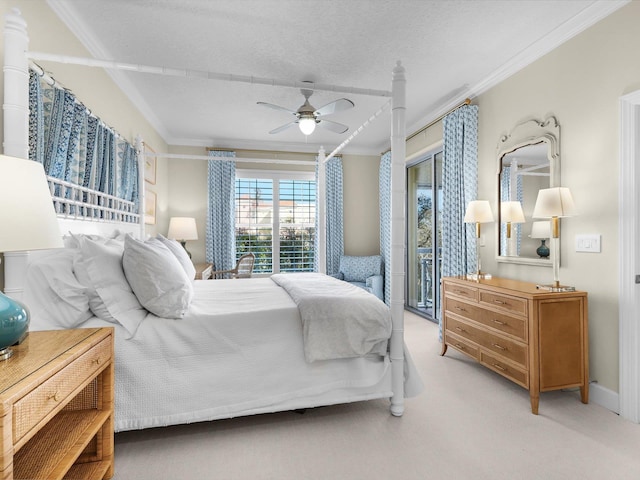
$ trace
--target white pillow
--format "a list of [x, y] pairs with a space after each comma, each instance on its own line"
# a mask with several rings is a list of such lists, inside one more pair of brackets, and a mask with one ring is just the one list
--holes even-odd
[[132, 337], [146, 314], [146, 312], [133, 292], [126, 278], [122, 267], [123, 247], [122, 242], [111, 240], [104, 242], [83, 236], [78, 238], [80, 249], [80, 254], [73, 263], [76, 276], [80, 282], [88, 288], [89, 305], [94, 314], [103, 320], [121, 324]]
[[141, 304], [149, 311], [160, 317], [167, 318], [182, 318], [187, 312], [193, 297], [193, 285], [175, 255], [159, 240], [153, 238], [144, 242], [127, 235], [125, 239], [125, 246], [123, 258], [123, 266], [126, 277]]
[[194, 265], [189, 256], [185, 250], [180, 243], [175, 240], [169, 239], [165, 237], [160, 234], [158, 234], [156, 238], [170, 250], [176, 257], [185, 271], [187, 277], [191, 280], [195, 279], [196, 270]]
[[89, 306], [87, 288], [78, 282], [73, 270], [73, 260], [79, 253], [77, 249], [57, 249], [45, 254], [39, 253], [31, 260], [27, 270], [24, 294], [24, 301], [31, 314], [31, 329], [36, 330], [67, 328], [77, 328], [94, 315]]

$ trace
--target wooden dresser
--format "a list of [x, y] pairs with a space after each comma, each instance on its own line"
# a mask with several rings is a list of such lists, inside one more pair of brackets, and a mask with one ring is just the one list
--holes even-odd
[[0, 363], [0, 480], [24, 479], [107, 479], [113, 476], [113, 456], [114, 448], [113, 415], [114, 372], [113, 361], [113, 328], [108, 328], [80, 329], [30, 332], [26, 340], [18, 346], [12, 347], [14, 354], [9, 360]]
[[578, 291], [572, 292], [551, 292], [536, 288], [536, 284], [499, 278], [468, 280], [464, 277], [448, 277], [443, 279], [443, 342], [441, 355], [445, 355], [448, 345], [473, 358], [485, 366], [529, 390], [532, 413], [537, 414], [540, 392], [580, 386], [582, 403], [588, 403], [588, 338], [587, 293]]

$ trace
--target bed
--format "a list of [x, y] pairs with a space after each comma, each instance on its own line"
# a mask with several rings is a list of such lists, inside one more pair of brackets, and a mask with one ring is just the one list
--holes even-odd
[[[304, 315], [309, 308], [303, 292], [285, 289], [289, 275], [250, 279], [203, 281], [188, 279], [190, 300], [181, 312], [165, 314], [147, 306], [144, 296], [130, 281], [131, 293], [123, 287], [117, 296], [117, 313], [96, 309], [80, 290], [87, 289], [87, 279], [77, 275], [78, 256], [86, 260], [85, 244], [109, 245], [119, 251], [121, 242], [147, 244], [141, 215], [126, 204], [124, 214], [113, 210], [116, 203], [96, 192], [77, 191], [76, 187], [50, 177], [53, 202], [58, 208], [62, 233], [71, 232], [78, 243], [57, 251], [5, 255], [5, 293], [25, 300], [32, 310], [31, 330], [112, 326], [116, 332], [116, 397], [115, 430], [120, 431], [382, 398], [389, 398], [391, 414], [401, 416], [404, 411], [404, 398], [418, 393], [423, 388], [403, 341], [404, 287], [403, 255], [404, 247], [404, 69], [397, 64], [393, 77], [392, 165], [391, 260], [387, 277], [391, 283], [390, 307], [360, 289], [320, 273], [294, 279], [293, 284], [308, 284], [313, 298], [312, 282], [322, 282], [321, 291], [332, 290], [334, 297], [357, 303], [363, 301], [386, 319], [370, 331], [370, 324], [361, 330], [358, 342], [365, 346], [348, 354], [315, 350], [310, 354], [308, 325], [318, 325], [327, 337], [320, 343], [338, 343], [352, 333], [339, 331], [324, 311], [317, 322], [309, 323]], [[13, 86], [5, 90], [5, 154], [27, 159], [29, 150], [27, 83], [28, 38], [25, 25], [18, 12], [10, 14], [5, 25], [5, 85]], [[323, 203], [320, 199], [320, 266], [323, 262]], [[71, 310], [58, 299], [64, 287], [73, 300]], [[97, 197], [99, 205], [84, 206], [81, 201]], [[110, 272], [116, 277], [122, 276], [112, 261]], [[121, 267], [126, 264], [126, 248], [122, 246]], [[322, 200], [322, 173], [319, 179], [319, 195]], [[137, 140], [137, 150], [142, 153], [142, 139]], [[87, 211], [93, 212], [90, 219], [80, 214]], [[175, 303], [167, 302], [166, 309], [176, 308]], [[320, 162], [327, 159], [321, 150]], [[345, 141], [329, 158], [345, 145]]]

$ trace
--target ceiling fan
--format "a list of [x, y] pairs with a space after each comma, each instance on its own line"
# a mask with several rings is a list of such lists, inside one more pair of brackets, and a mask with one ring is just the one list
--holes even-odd
[[305, 98], [304, 104], [295, 111], [276, 105], [264, 102], [257, 102], [258, 104], [294, 115], [296, 119], [269, 132], [271, 134], [275, 134], [285, 130], [293, 125], [297, 124], [303, 134], [309, 135], [315, 130], [316, 124], [324, 128], [339, 134], [344, 133], [348, 130], [348, 126], [335, 122], [327, 120], [324, 117], [334, 113], [354, 107], [354, 103], [346, 98], [342, 98], [329, 103], [316, 110], [309, 102], [309, 98], [313, 93], [313, 89], [301, 89], [300, 91]]

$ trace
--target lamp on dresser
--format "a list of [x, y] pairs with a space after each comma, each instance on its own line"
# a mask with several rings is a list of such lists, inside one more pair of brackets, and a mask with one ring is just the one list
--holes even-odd
[[171, 217], [168, 232], [168, 238], [179, 241], [191, 259], [191, 253], [186, 248], [186, 241], [198, 239], [197, 228], [195, 218], [187, 217]]
[[566, 187], [553, 187], [539, 190], [533, 213], [532, 218], [549, 219], [550, 226], [553, 274], [553, 283], [550, 285], [538, 285], [538, 288], [559, 292], [566, 291], [574, 291], [575, 287], [565, 286], [561, 286], [559, 279], [559, 262], [560, 218], [572, 216], [575, 214], [575, 205], [570, 190]]
[[[0, 252], [4, 253], [63, 247], [62, 237], [43, 166], [35, 161], [0, 155]], [[12, 354], [11, 346], [22, 341], [28, 333], [29, 319], [28, 309], [18, 301], [0, 292], [0, 360], [7, 360]]]
[[506, 223], [507, 253], [509, 256], [513, 255], [514, 246], [511, 240], [512, 236], [512, 224], [518, 224], [525, 223], [525, 219], [522, 207], [520, 201], [505, 201], [501, 202], [500, 211], [500, 221]]
[[479, 251], [479, 246], [481, 234], [481, 223], [490, 223], [494, 221], [493, 215], [488, 201], [484, 200], [475, 200], [469, 202], [465, 213], [464, 220], [465, 223], [474, 223], [476, 230], [476, 266], [477, 264], [476, 274], [469, 275], [475, 279], [481, 279], [486, 275], [481, 272], [481, 261]]

